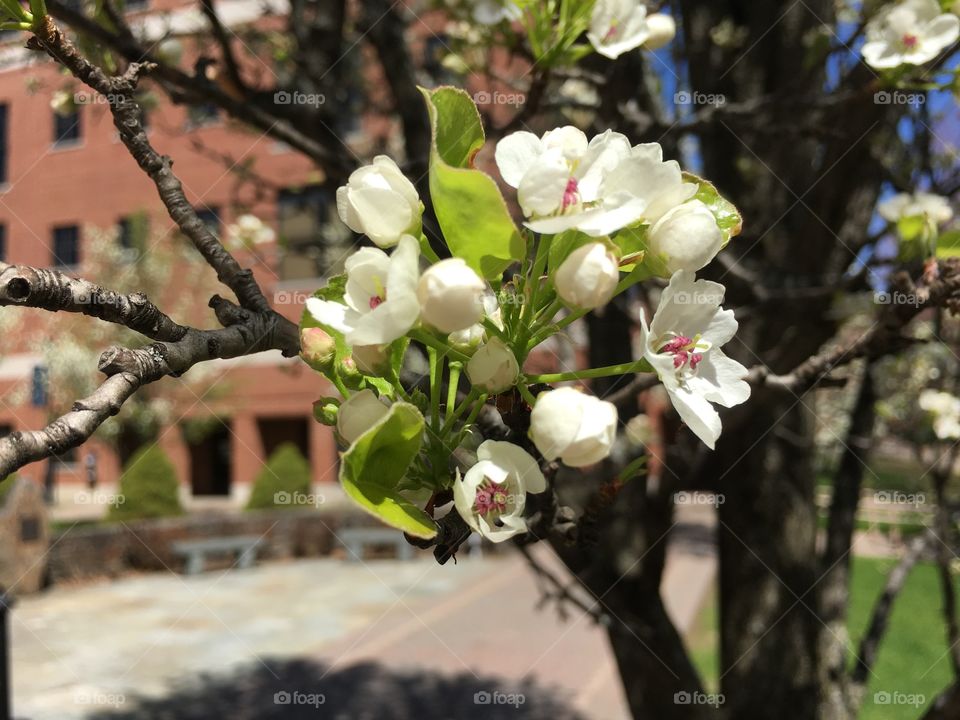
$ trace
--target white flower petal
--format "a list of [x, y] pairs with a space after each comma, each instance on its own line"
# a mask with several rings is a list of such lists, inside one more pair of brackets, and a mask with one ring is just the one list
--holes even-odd
[[526, 172], [531, 168], [543, 151], [543, 147], [539, 138], [531, 132], [519, 131], [506, 136], [496, 144], [495, 161], [505, 182], [512, 187], [517, 188]]

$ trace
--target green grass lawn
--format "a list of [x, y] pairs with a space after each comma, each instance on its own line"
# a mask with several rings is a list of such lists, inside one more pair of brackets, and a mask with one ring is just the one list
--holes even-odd
[[[896, 601], [869, 687], [860, 720], [915, 720], [923, 714], [922, 710], [950, 681], [949, 661], [946, 655], [947, 646], [941, 615], [939, 579], [934, 565], [920, 565], [914, 569]], [[881, 592], [894, 561], [854, 558], [849, 621], [851, 640], [851, 659], [867, 626], [874, 603]], [[717, 647], [717, 615], [715, 594], [710, 593], [687, 640], [693, 660], [710, 691], [717, 687], [718, 668]]]

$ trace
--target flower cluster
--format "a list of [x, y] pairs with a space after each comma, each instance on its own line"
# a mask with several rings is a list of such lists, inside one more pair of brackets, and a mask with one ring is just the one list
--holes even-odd
[[865, 61], [874, 68], [884, 70], [906, 65], [922, 65], [934, 59], [960, 37], [960, 18], [951, 13], [943, 12], [937, 0], [902, 0], [881, 9], [869, 22], [866, 29], [867, 40], [860, 50]]
[[[314, 406], [317, 420], [334, 426], [344, 447], [340, 478], [348, 495], [382, 520], [413, 535], [429, 538], [437, 531], [432, 514], [446, 497], [468, 526], [496, 543], [525, 530], [526, 495], [548, 489], [539, 458], [580, 469], [604, 461], [612, 452], [620, 425], [616, 406], [579, 388], [553, 384], [651, 371], [659, 377], [685, 424], [712, 449], [722, 430], [715, 404], [730, 407], [747, 400], [746, 369], [720, 350], [738, 329], [732, 311], [722, 309], [723, 286], [694, 277], [739, 230], [739, 214], [711, 185], [666, 160], [658, 144], [632, 145], [626, 136], [609, 131], [590, 139], [574, 127], [561, 127], [539, 136], [518, 131], [497, 143], [494, 157], [504, 182], [515, 189], [525, 226], [517, 229], [493, 180], [473, 167], [469, 142], [483, 146], [482, 127], [461, 127], [474, 107], [465, 93], [443, 87], [426, 95], [434, 126], [430, 186], [446, 259], [423, 233], [419, 193], [394, 162], [382, 156], [353, 173], [336, 195], [341, 220], [376, 246], [357, 249], [345, 262], [345, 271], [308, 299], [301, 330], [302, 359], [327, 377], [343, 398], [323, 398]], [[669, 280], [651, 320], [639, 313], [642, 356], [624, 365], [539, 375], [525, 373], [528, 358], [545, 340], [645, 279], [657, 276]], [[529, 436], [479, 442], [476, 419], [498, 394], [530, 412]], [[416, 390], [404, 375], [412, 342], [427, 355], [425, 382]], [[444, 110], [456, 117], [447, 136]]]
[[954, 440], [960, 438], [960, 398], [946, 392], [926, 389], [920, 395], [918, 403], [921, 409], [929, 413], [934, 433], [941, 440]]

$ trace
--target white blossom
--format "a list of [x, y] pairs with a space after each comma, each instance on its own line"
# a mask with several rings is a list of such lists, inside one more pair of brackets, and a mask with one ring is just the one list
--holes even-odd
[[360, 436], [372, 427], [389, 412], [388, 406], [382, 401], [368, 388], [352, 395], [341, 404], [337, 416], [337, 430], [339, 434], [348, 445], [352, 445]]
[[471, 15], [475, 22], [484, 25], [495, 25], [505, 20], [512, 21], [517, 20], [522, 17], [522, 12], [518, 6], [509, 0], [474, 0]]
[[554, 276], [554, 283], [558, 295], [568, 306], [579, 309], [590, 310], [607, 304], [613, 296], [619, 281], [619, 266], [617, 258], [603, 242], [593, 242], [576, 249], [561, 263]]
[[641, 46], [651, 36], [647, 21], [647, 8], [641, 0], [596, 0], [593, 10], [587, 37], [597, 52], [605, 57], [614, 59], [625, 53]]
[[466, 368], [467, 375], [471, 384], [488, 393], [501, 393], [514, 385], [519, 377], [519, 366], [514, 353], [499, 337], [493, 337], [478, 348], [468, 362]]
[[648, 328], [645, 315], [641, 315], [641, 339], [645, 357], [657, 373], [680, 417], [707, 446], [713, 449], [721, 431], [721, 419], [711, 403], [729, 407], [745, 402], [750, 394], [750, 386], [744, 381], [748, 370], [719, 349], [734, 336], [738, 326], [733, 311], [720, 309], [725, 288], [717, 283], [696, 279], [691, 271], [678, 271], [671, 279], [660, 299], [659, 305]]
[[860, 51], [867, 63], [876, 69], [889, 69], [903, 64], [920, 65], [932, 60], [960, 37], [960, 18], [952, 14], [942, 12], [937, 0], [903, 0], [898, 3], [883, 9], [869, 22], [866, 32], [867, 40]]
[[487, 287], [482, 278], [460, 258], [449, 258], [433, 264], [422, 274], [417, 289], [417, 297], [419, 301], [421, 316], [424, 322], [444, 333], [449, 333], [469, 328], [482, 319], [484, 311], [483, 300]]
[[920, 408], [929, 413], [932, 419], [934, 432], [940, 440], [960, 439], [960, 399], [949, 393], [925, 388], [920, 394], [918, 402]]
[[564, 464], [573, 467], [582, 467], [597, 463], [608, 456], [615, 440], [618, 420], [617, 410], [613, 404], [579, 391], [571, 387], [563, 387], [539, 394], [531, 414], [530, 436], [537, 448], [546, 459], [553, 460], [559, 457]]
[[673, 40], [676, 34], [676, 25], [675, 21], [671, 15], [663, 13], [656, 13], [647, 17], [646, 21], [649, 35], [643, 46], [647, 50], [655, 50], [665, 46]]
[[696, 193], [696, 185], [683, 181], [679, 165], [674, 161], [664, 162], [660, 145], [653, 143], [631, 147], [626, 136], [608, 130], [588, 141], [583, 132], [571, 125], [546, 132], [541, 138], [526, 131], [513, 132], [497, 144], [495, 158], [504, 182], [517, 189], [518, 202], [528, 220], [525, 225], [536, 232], [552, 234], [575, 228], [593, 237], [605, 236], [637, 221], [654, 222], [675, 206], [691, 198]]
[[480, 445], [477, 452], [478, 462], [470, 468], [462, 478], [458, 476], [454, 484], [454, 500], [456, 509], [467, 524], [474, 530], [493, 542], [501, 542], [519, 533], [526, 532], [527, 526], [523, 516], [527, 493], [539, 493], [546, 490], [546, 481], [535, 459], [520, 447], [507, 442], [487, 440]]
[[237, 218], [236, 222], [228, 227], [228, 236], [233, 246], [250, 248], [256, 245], [268, 244], [275, 240], [275, 231], [254, 214], [244, 214]]
[[947, 198], [936, 194], [921, 192], [914, 193], [898, 193], [878, 205], [877, 209], [880, 216], [889, 222], [895, 223], [904, 218], [911, 217], [923, 217], [930, 220], [938, 225], [942, 225], [950, 221], [954, 214]]
[[419, 226], [422, 207], [415, 187], [390, 157], [382, 155], [374, 158], [373, 163], [358, 169], [351, 174], [346, 185], [338, 188], [336, 196], [338, 213], [342, 221], [355, 232], [364, 234], [380, 247], [387, 248], [397, 244], [402, 235], [415, 230]]
[[680, 270], [696, 271], [704, 267], [717, 255], [723, 244], [723, 235], [713, 214], [705, 204], [698, 200], [691, 200], [672, 209], [653, 225], [648, 235], [648, 246], [651, 253], [663, 259], [668, 270], [672, 274]]
[[420, 310], [417, 294], [419, 245], [412, 236], [404, 235], [390, 257], [383, 251], [375, 248], [360, 248], [345, 263], [347, 279], [344, 303], [311, 298], [306, 303], [306, 308], [317, 321], [344, 334], [347, 343], [352, 346], [377, 345], [387, 344], [407, 333], [417, 322]]

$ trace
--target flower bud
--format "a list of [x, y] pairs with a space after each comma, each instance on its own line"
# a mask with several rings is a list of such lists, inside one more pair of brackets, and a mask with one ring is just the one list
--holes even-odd
[[388, 349], [389, 345], [367, 345], [365, 346], [354, 346], [352, 349], [352, 356], [356, 364], [357, 369], [362, 373], [366, 375], [381, 375], [387, 368], [389, 362]]
[[309, 327], [301, 329], [300, 338], [301, 350], [300, 355], [303, 360], [315, 370], [322, 372], [328, 370], [335, 357], [336, 345], [335, 341], [324, 329], [317, 327]]
[[468, 328], [481, 320], [484, 312], [483, 302], [486, 286], [483, 280], [461, 258], [450, 258], [436, 263], [427, 269], [420, 278], [417, 291], [422, 321], [444, 333], [450, 333]]
[[350, 175], [347, 185], [338, 188], [336, 197], [338, 213], [342, 221], [355, 232], [364, 234], [380, 247], [385, 248], [396, 245], [403, 234], [415, 230], [419, 226], [422, 209], [416, 188], [403, 174], [391, 158], [382, 155], [374, 158], [373, 163], [356, 170]]
[[668, 271], [671, 275], [681, 270], [696, 271], [704, 267], [717, 255], [723, 244], [723, 236], [712, 213], [704, 203], [694, 200], [681, 204], [668, 212], [649, 229], [648, 244], [651, 253], [664, 259]]
[[597, 463], [609, 455], [615, 440], [618, 420], [617, 410], [613, 404], [583, 393], [571, 387], [562, 387], [539, 395], [531, 415], [530, 435], [537, 448], [546, 459], [553, 460], [559, 457], [564, 464], [573, 467], [582, 467]]
[[665, 46], [671, 42], [676, 34], [676, 23], [671, 15], [662, 13], [656, 13], [647, 17], [646, 21], [648, 30], [650, 34], [642, 46], [649, 50], [655, 50]]
[[592, 242], [573, 251], [561, 264], [555, 274], [554, 281], [558, 296], [569, 306], [580, 309], [589, 310], [606, 304], [612, 298], [619, 280], [619, 271], [617, 258], [602, 242]]
[[500, 338], [494, 337], [477, 349], [467, 364], [466, 368], [467, 376], [472, 384], [487, 393], [500, 393], [513, 386], [516, 382], [519, 375], [519, 365], [513, 352]]
[[313, 414], [314, 418], [318, 423], [329, 426], [336, 426], [338, 414], [340, 404], [338, 399], [330, 397], [323, 397], [313, 403]]
[[368, 388], [353, 395], [342, 403], [339, 410], [336, 425], [338, 433], [351, 446], [362, 434], [368, 430], [389, 412], [388, 406], [383, 402]]

